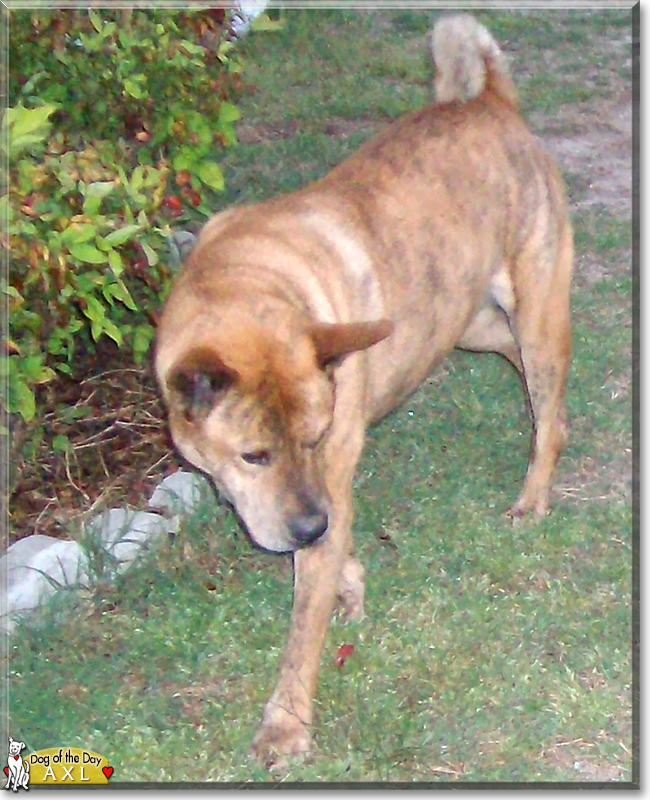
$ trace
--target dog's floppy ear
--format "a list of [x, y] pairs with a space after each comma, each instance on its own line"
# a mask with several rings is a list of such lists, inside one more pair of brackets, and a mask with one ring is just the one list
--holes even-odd
[[382, 319], [377, 321], [348, 323], [314, 323], [310, 329], [310, 334], [314, 343], [319, 362], [323, 367], [341, 360], [350, 353], [366, 349], [389, 336], [395, 327], [389, 319]]
[[193, 351], [183, 358], [170, 372], [167, 383], [174, 402], [189, 421], [197, 421], [205, 418], [215, 406], [221, 396], [235, 381], [237, 377], [236, 372], [226, 366], [215, 352], [207, 349]]

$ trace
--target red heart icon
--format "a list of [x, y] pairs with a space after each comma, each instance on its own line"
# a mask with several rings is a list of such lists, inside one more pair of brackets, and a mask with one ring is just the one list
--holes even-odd
[[19, 755], [15, 755], [14, 758], [16, 760], [20, 759], [19, 758]]
[[106, 766], [102, 768], [102, 772], [103, 772], [107, 779], [109, 779], [114, 771], [114, 767]]
[[8, 767], [5, 766], [4, 769], [5, 775], [9, 776], [8, 775], [9, 771]]

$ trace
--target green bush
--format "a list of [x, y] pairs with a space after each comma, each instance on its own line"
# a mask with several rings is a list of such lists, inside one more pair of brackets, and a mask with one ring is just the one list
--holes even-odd
[[10, 284], [1, 286], [11, 310], [4, 366], [9, 376], [6, 410], [20, 413], [28, 423], [36, 413], [33, 386], [52, 380], [56, 371], [72, 376], [79, 347], [87, 349], [104, 335], [120, 346], [128, 343], [137, 362], [142, 361], [154, 332], [146, 313], [159, 305], [171, 272], [159, 255], [167, 249], [165, 225], [151, 223], [160, 213], [170, 165], [163, 159], [155, 166], [121, 167], [118, 148], [103, 141], [79, 150], [65, 150], [65, 138], [59, 134], [46, 141], [53, 105], [30, 109], [20, 106], [7, 110], [3, 126], [9, 145], [12, 179], [3, 201], [9, 224], [6, 240], [11, 254]]
[[131, 141], [136, 147], [135, 156], [140, 163], [154, 163], [161, 148], [177, 171], [188, 170], [195, 179], [194, 188], [198, 193], [204, 185], [216, 190], [223, 189], [223, 177], [217, 163], [211, 157], [217, 145], [228, 146], [236, 142], [233, 124], [240, 114], [231, 101], [240, 91], [240, 62], [231, 57], [232, 44], [224, 34], [224, 10], [186, 12], [145, 10], [91, 11], [12, 11], [9, 56], [11, 65], [10, 96], [12, 104], [35, 93], [42, 102], [57, 104], [56, 128], [69, 135], [86, 134], [98, 139]]
[[241, 91], [241, 65], [231, 54], [222, 10], [178, 11], [128, 10], [84, 11], [10, 11], [10, 105], [3, 122], [3, 141], [8, 143], [9, 175], [0, 215], [10, 223], [2, 238], [10, 253], [9, 282], [0, 286], [7, 298], [10, 314], [1, 366], [9, 378], [2, 406], [29, 422], [38, 416], [36, 388], [59, 374], [78, 378], [80, 354], [92, 357], [95, 343], [104, 336], [131, 351], [137, 364], [144, 358], [154, 333], [153, 318], [167, 290], [170, 277], [168, 241], [174, 227], [214, 212], [213, 192], [224, 190], [224, 180], [218, 161], [221, 150], [236, 143], [234, 124], [240, 115], [234, 102]]

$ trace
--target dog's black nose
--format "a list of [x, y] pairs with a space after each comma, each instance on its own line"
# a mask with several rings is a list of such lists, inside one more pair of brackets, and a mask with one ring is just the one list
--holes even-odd
[[322, 536], [326, 531], [329, 523], [328, 514], [321, 512], [302, 514], [297, 515], [292, 518], [288, 526], [297, 546], [302, 547], [312, 544]]

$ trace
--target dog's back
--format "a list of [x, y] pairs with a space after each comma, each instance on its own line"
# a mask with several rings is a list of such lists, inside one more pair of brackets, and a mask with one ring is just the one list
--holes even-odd
[[[372, 265], [372, 280], [349, 258], [337, 275], [347, 278], [347, 294], [357, 301], [353, 311], [357, 318], [388, 317], [396, 323], [395, 335], [370, 353], [370, 379], [374, 404], [370, 415], [376, 419], [399, 403], [453, 347], [466, 345], [473, 350], [477, 339], [471, 322], [486, 305], [499, 305], [507, 314], [514, 309], [518, 287], [514, 272], [524, 252], [540, 264], [556, 265], [556, 255], [569, 221], [563, 183], [553, 159], [546, 153], [519, 113], [516, 91], [504, 56], [488, 31], [468, 14], [441, 17], [430, 38], [435, 51], [437, 101], [399, 119], [322, 179], [286, 200], [306, 224], [294, 240], [317, 229], [321, 240], [330, 239], [333, 248], [344, 239], [353, 239]], [[408, 372], [405, 376], [405, 354], [409, 354]]]

